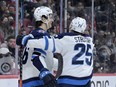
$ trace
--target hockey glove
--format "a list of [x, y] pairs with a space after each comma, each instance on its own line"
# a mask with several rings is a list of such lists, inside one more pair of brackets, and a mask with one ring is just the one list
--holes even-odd
[[40, 75], [39, 74], [40, 79], [42, 79], [44, 83], [44, 87], [56, 87], [57, 82], [56, 81], [55, 77], [52, 75], [48, 69], [45, 68], [41, 70]]
[[24, 36], [25, 35], [18, 35], [16, 38], [16, 44], [20, 46], [22, 46], [22, 40]]
[[28, 35], [24, 36], [22, 40], [22, 43], [20, 43], [24, 46], [26, 46], [27, 43], [29, 39], [31, 39], [35, 37], [31, 34]]

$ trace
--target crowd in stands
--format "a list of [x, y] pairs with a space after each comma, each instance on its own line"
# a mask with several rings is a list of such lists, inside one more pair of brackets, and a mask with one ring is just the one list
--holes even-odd
[[[88, 26], [87, 27], [87, 33], [91, 34], [92, 33], [93, 33], [94, 37], [93, 37], [95, 45], [93, 56], [94, 62], [94, 73], [116, 73], [116, 0], [95, 0], [94, 15], [94, 31], [92, 32], [92, 24], [91, 19], [92, 21], [91, 9], [92, 5], [90, 4], [92, 3], [91, 0], [67, 0], [67, 32], [69, 32], [69, 26], [68, 26], [71, 20], [77, 16], [81, 16], [85, 18], [87, 21]], [[39, 6], [48, 6], [52, 8], [53, 9], [55, 22], [52, 24], [54, 25], [50, 30], [49, 32], [53, 35], [54, 34], [58, 34], [60, 31], [60, 0], [19, 0], [19, 34], [21, 34], [25, 35], [30, 33], [30, 31], [34, 29], [34, 22], [33, 13], [35, 8]], [[15, 60], [15, 48], [16, 44], [15, 40], [15, 23], [16, 7], [15, 0], [1, 0], [0, 3], [0, 49], [3, 48], [7, 48], [11, 54], [10, 54]], [[21, 15], [22, 7], [24, 13], [23, 16], [23, 22], [21, 19]], [[64, 5], [65, 7], [64, 1], [66, 0], [63, 0], [63, 14], [64, 16]], [[1, 57], [2, 53], [0, 53], [0, 59], [3, 58]], [[21, 3], [23, 3], [23, 8], [22, 6], [21, 8]], [[63, 16], [63, 20], [61, 21], [65, 21]], [[63, 30], [64, 28], [64, 23], [63, 25]]]

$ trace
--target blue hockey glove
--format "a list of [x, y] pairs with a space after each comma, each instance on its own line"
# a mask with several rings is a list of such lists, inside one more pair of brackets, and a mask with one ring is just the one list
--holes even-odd
[[26, 46], [27, 43], [29, 39], [31, 39], [35, 37], [31, 34], [28, 35], [24, 36], [22, 40], [22, 43], [20, 43], [24, 46]]
[[44, 87], [56, 87], [57, 83], [55, 78], [50, 72], [48, 69], [45, 68], [41, 70], [40, 75], [39, 74], [40, 79], [42, 79], [44, 83]]

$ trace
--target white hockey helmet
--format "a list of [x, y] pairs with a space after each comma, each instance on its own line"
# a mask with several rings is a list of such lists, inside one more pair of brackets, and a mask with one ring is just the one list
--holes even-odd
[[48, 7], [44, 6], [39, 6], [41, 7], [37, 7], [34, 12], [34, 17], [36, 21], [41, 21], [42, 19], [43, 14], [44, 16], [49, 17], [52, 13], [53, 15], [53, 11]]
[[85, 30], [87, 25], [86, 22], [86, 20], [85, 19], [80, 17], [78, 17], [74, 18], [71, 22], [70, 27], [69, 25], [70, 30], [73, 30], [80, 33], [84, 33]]

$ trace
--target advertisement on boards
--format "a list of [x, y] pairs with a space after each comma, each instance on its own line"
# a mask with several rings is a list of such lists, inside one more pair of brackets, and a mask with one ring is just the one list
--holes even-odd
[[92, 79], [91, 82], [91, 87], [116, 87], [116, 74], [95, 74]]

